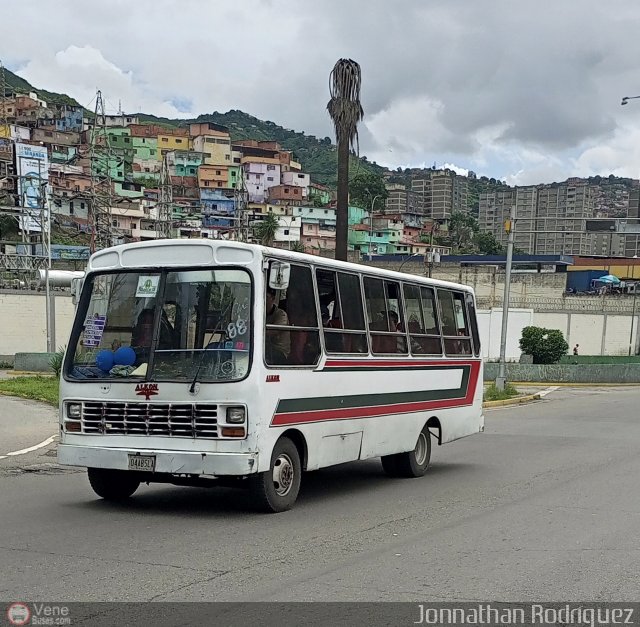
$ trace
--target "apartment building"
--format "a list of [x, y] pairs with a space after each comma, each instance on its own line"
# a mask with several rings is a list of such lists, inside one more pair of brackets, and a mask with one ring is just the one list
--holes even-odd
[[453, 171], [448, 169], [442, 170], [426, 170], [412, 179], [411, 191], [418, 194], [421, 200], [421, 207], [425, 216], [441, 222], [446, 222], [453, 212], [468, 211], [468, 181], [466, 177], [460, 176]]
[[491, 232], [501, 243], [506, 244], [508, 235], [505, 229], [505, 224], [514, 208], [516, 217], [514, 240], [514, 246], [526, 254], [552, 254], [585, 255], [594, 254], [595, 234], [586, 232], [586, 220], [594, 217], [594, 201], [596, 189], [581, 180], [571, 179], [565, 183], [524, 187], [506, 188], [500, 191], [480, 194], [479, 201], [479, 222], [481, 231]]

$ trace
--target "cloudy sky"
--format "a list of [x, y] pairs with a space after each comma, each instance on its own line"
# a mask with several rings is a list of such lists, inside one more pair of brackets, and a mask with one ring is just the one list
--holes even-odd
[[11, 15], [11, 28], [4, 28], [0, 44], [0, 60], [37, 87], [67, 93], [90, 107], [98, 86], [115, 112], [120, 100], [126, 113], [142, 111], [168, 117], [190, 117], [201, 113], [238, 109], [291, 128], [320, 136], [333, 135], [325, 107], [328, 97], [328, 75], [337, 58], [350, 57], [362, 64], [365, 119], [361, 128], [361, 153], [389, 167], [450, 164], [518, 184], [560, 181], [570, 176], [609, 175], [640, 177], [640, 99], [620, 107], [621, 97], [640, 95], [640, 1], [631, 0], [345, 0], [55, 0], [0, 0], [0, 15]]

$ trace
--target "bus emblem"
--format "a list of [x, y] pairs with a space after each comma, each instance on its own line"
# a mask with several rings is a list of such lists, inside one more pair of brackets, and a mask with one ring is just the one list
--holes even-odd
[[273, 374], [271, 375], [267, 375], [266, 378], [266, 382], [280, 382], [280, 375], [278, 374]]
[[147, 401], [153, 396], [158, 395], [159, 391], [158, 384], [152, 383], [140, 383], [136, 385], [135, 395], [144, 396]]

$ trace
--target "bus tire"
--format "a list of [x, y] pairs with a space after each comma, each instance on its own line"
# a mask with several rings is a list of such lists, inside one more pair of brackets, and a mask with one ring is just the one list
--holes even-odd
[[388, 474], [393, 477], [414, 478], [423, 476], [426, 472], [429, 466], [431, 451], [431, 440], [430, 433], [426, 425], [419, 435], [414, 450], [412, 451], [389, 456], [392, 460], [385, 462], [389, 465], [392, 472], [387, 471], [383, 457], [383, 467]]
[[88, 477], [91, 487], [97, 495], [108, 501], [112, 501], [116, 502], [123, 501], [133, 495], [140, 485], [140, 481], [128, 471], [96, 468], [88, 468]]
[[249, 476], [251, 499], [258, 510], [269, 513], [276, 513], [288, 510], [295, 504], [301, 484], [302, 467], [298, 450], [293, 442], [288, 438], [284, 437], [277, 441], [272, 453], [270, 467], [268, 471]]
[[384, 472], [390, 477], [397, 477], [399, 476], [397, 464], [397, 459], [398, 455], [387, 455], [381, 457], [381, 461]]

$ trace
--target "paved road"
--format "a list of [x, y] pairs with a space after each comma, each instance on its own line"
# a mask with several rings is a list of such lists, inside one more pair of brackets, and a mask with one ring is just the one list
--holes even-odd
[[[36, 402], [21, 400], [0, 395], [0, 458], [10, 452], [18, 451], [35, 445], [58, 433], [58, 424], [56, 410]], [[2, 466], [2, 459], [0, 459], [0, 469]]]
[[82, 472], [59, 472], [45, 449], [11, 460], [12, 468], [0, 468], [0, 563], [4, 564], [0, 586], [1, 598], [83, 600], [619, 600], [637, 599], [640, 570], [640, 451], [639, 388], [588, 390], [558, 390], [536, 404], [487, 412], [486, 433], [435, 449], [432, 469], [424, 479], [392, 480], [384, 476], [376, 460], [308, 474], [296, 510], [273, 516], [251, 514], [241, 492], [144, 485], [127, 506], [114, 506], [95, 499]]

